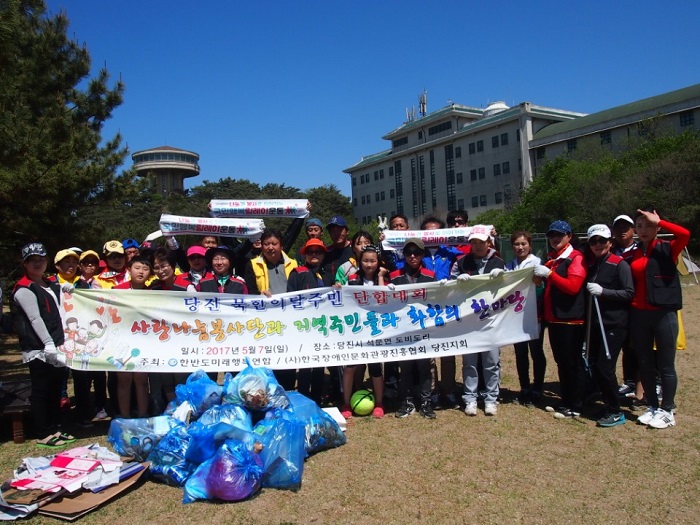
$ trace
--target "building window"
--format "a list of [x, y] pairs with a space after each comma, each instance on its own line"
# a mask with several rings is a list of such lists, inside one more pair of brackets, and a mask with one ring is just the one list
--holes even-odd
[[385, 191], [383, 191], [380, 193], [381, 201], [383, 201], [385, 200]]
[[399, 139], [397, 139], [392, 142], [393, 148], [397, 148], [401, 146], [406, 145], [408, 142], [408, 137], [403, 137]]
[[689, 110], [680, 113], [679, 118], [680, 116], [680, 126], [683, 127], [690, 126], [694, 125], [694, 110]]
[[500, 137], [502, 146], [508, 145], [509, 142], [508, 137], [508, 133], [506, 132], [507, 133], [502, 133]]
[[354, 177], [352, 179], [352, 185], [354, 188], [357, 184], [357, 179], [358, 178]]
[[454, 151], [455, 153], [455, 157], [457, 158], [461, 158], [461, 147], [455, 147]]
[[464, 209], [464, 199], [458, 199], [457, 204], [457, 208], [460, 209]]
[[611, 131], [607, 130], [609, 131], [604, 131], [600, 133], [600, 144], [602, 145], [611, 143]]
[[472, 198], [472, 207], [474, 208], [478, 207], [478, 198], [479, 197], [475, 196], [473, 197]]
[[379, 172], [379, 178], [382, 179], [384, 178], [384, 169], [380, 169]]
[[536, 149], [536, 157], [538, 160], [546, 158], [545, 157], [545, 148], [544, 146]]
[[378, 175], [378, 171], [375, 170], [374, 173], [374, 180], [377, 181], [379, 177]]
[[481, 167], [478, 169], [479, 179], [485, 179], [485, 167]]
[[394, 170], [393, 166], [390, 166], [389, 169], [389, 175], [391, 178], [394, 174]]
[[418, 133], [418, 139], [421, 140], [423, 139], [423, 133], [424, 132], [420, 131]]
[[494, 164], [493, 167], [493, 172], [494, 176], [499, 176], [501, 173], [501, 168], [500, 164]]
[[520, 131], [518, 128], [516, 131], [516, 142], [520, 142]]
[[485, 195], [480, 195], [479, 200], [480, 207], [481, 206], [487, 206], [487, 196]]
[[381, 193], [377, 192], [375, 194], [375, 202], [379, 202], [380, 200], [380, 194]]
[[462, 184], [463, 182], [463, 174], [460, 172], [456, 174], [456, 180], [457, 184]]
[[476, 151], [476, 143], [472, 142], [473, 143], [469, 143], [468, 150], [470, 155], [475, 153]]
[[498, 136], [494, 136], [493, 138], [492, 136], [492, 148], [498, 148], [499, 146], [499, 138]]
[[356, 197], [354, 198], [353, 199], [353, 206], [356, 207], [357, 207], [358, 203], [358, 199]]
[[443, 123], [433, 126], [428, 129], [428, 134], [429, 136], [449, 130], [452, 128], [452, 121], [448, 121]]
[[470, 180], [472, 181], [476, 181], [477, 179], [477, 171], [476, 169], [472, 169], [471, 171], [470, 169]]
[[502, 192], [496, 192], [494, 198], [495, 196], [495, 203], [497, 204], [501, 204], [503, 201], [503, 196]]
[[510, 170], [509, 161], [507, 161], [502, 164], [502, 173], [505, 175], [510, 173]]
[[365, 205], [366, 203], [366, 197], [364, 196], [362, 196], [361, 201], [362, 205]]
[[571, 139], [567, 141], [567, 151], [569, 152], [573, 152], [577, 147], [577, 139]]
[[395, 197], [395, 191], [394, 189], [390, 189], [390, 199], [394, 199]]
[[371, 203], [371, 195], [367, 195], [366, 199], [366, 203], [369, 204]]
[[476, 144], [477, 146], [477, 152], [482, 152], [484, 151], [484, 147], [483, 140], [478, 140]]

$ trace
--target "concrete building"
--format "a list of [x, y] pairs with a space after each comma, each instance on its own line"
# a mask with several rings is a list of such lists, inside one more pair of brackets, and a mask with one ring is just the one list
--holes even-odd
[[411, 118], [401, 126], [381, 138], [391, 141], [391, 148], [365, 157], [343, 172], [350, 174], [354, 215], [359, 224], [367, 224], [380, 215], [404, 214], [410, 218], [420, 217], [436, 209], [445, 210], [466, 209], [472, 217], [488, 210], [505, 208], [516, 203], [520, 190], [528, 184], [547, 160], [574, 151], [588, 141], [619, 147], [628, 144], [632, 135], [640, 137], [663, 130], [680, 131], [687, 129], [698, 129], [695, 114], [700, 98], [700, 84], [590, 115], [540, 106], [525, 102], [510, 108], [501, 101], [482, 109], [454, 104], [418, 118]]
[[136, 152], [132, 156], [133, 166], [141, 176], [154, 176], [158, 194], [165, 195], [171, 192], [184, 192], [184, 179], [199, 175], [200, 171], [198, 162], [200, 157], [197, 153], [168, 146], [163, 146]]

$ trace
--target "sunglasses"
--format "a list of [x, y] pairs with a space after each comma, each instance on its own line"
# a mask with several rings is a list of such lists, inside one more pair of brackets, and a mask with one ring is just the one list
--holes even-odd
[[416, 249], [409, 249], [403, 251], [404, 256], [407, 257], [414, 256], [418, 257], [422, 257], [424, 253], [424, 251]]
[[610, 240], [605, 238], [599, 237], [593, 237], [588, 239], [589, 246], [593, 246], [601, 244], [606, 244]]
[[307, 255], [321, 255], [325, 253], [325, 251], [321, 249], [307, 249], [305, 253]]

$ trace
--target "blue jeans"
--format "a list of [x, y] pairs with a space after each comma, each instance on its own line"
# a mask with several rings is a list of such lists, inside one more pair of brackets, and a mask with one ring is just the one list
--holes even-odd
[[479, 376], [477, 368], [479, 357], [481, 355], [482, 368], [486, 392], [485, 403], [496, 403], [498, 398], [500, 385], [500, 348], [495, 348], [491, 350], [479, 353], [464, 354], [462, 357], [463, 361], [463, 379], [464, 389], [463, 400], [466, 404], [477, 402]]

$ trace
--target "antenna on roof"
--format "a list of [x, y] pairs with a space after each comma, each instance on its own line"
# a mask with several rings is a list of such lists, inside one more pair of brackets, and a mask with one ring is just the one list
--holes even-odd
[[425, 87], [423, 92], [419, 97], [419, 113], [421, 117], [423, 117], [427, 115], [427, 89], [426, 91]]

